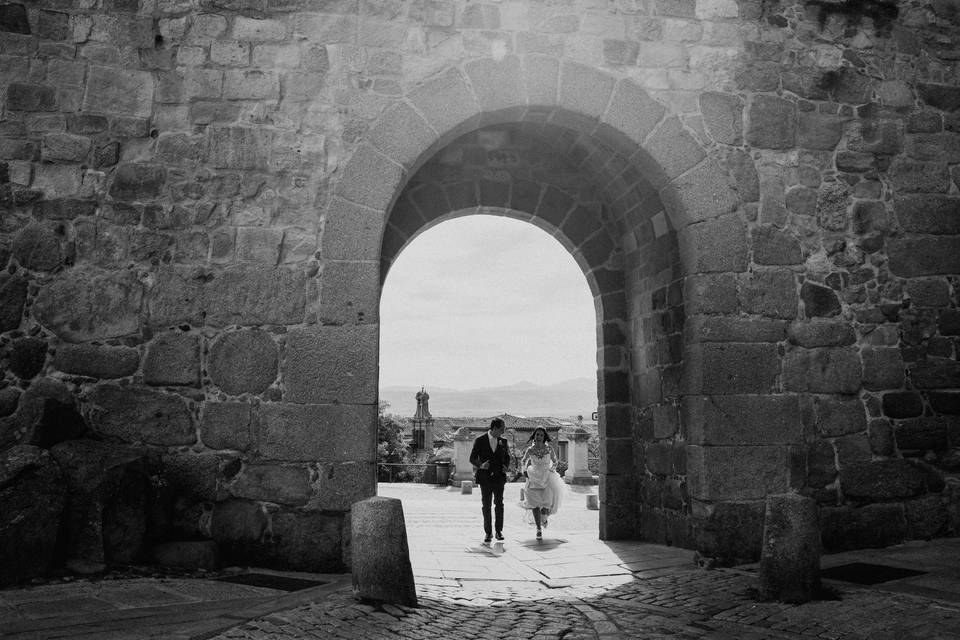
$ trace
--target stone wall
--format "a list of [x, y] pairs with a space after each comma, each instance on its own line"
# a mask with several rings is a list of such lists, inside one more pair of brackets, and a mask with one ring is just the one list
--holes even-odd
[[374, 493], [379, 290], [390, 264], [415, 234], [454, 215], [482, 212], [519, 217], [552, 232], [581, 265], [595, 298], [598, 322], [598, 399], [602, 440], [601, 537], [666, 541], [730, 559], [758, 557], [764, 496], [795, 489], [818, 499], [828, 549], [956, 533], [960, 432], [960, 298], [960, 68], [960, 7], [955, 0], [787, 0], [449, 1], [287, 0], [39, 0], [0, 4], [0, 358], [0, 448], [85, 437], [119, 442], [148, 451], [154, 466], [154, 538], [213, 538], [236, 559], [318, 570], [343, 569], [349, 559], [349, 505]]

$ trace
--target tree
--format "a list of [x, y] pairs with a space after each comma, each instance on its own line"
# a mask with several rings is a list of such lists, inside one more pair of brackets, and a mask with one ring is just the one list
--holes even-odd
[[403, 440], [403, 426], [394, 415], [385, 413], [389, 406], [388, 402], [380, 401], [378, 408], [378, 433], [377, 437], [378, 447], [378, 463], [401, 463], [405, 462], [408, 454], [406, 445]]

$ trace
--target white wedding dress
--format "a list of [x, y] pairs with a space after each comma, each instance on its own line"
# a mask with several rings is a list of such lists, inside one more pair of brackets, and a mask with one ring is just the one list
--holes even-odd
[[[554, 469], [554, 464], [549, 450], [544, 452], [543, 456], [538, 456], [531, 450], [527, 454], [528, 461], [524, 500], [520, 502], [520, 506], [525, 510], [525, 520], [530, 523], [534, 523], [532, 509], [538, 509], [547, 508], [549, 515], [556, 514], [562, 505], [564, 485], [562, 479]], [[547, 526], [547, 518], [541, 515], [542, 526]]]

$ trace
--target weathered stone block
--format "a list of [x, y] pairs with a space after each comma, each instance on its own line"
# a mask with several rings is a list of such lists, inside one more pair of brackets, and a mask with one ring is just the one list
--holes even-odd
[[85, 216], [91, 216], [95, 214], [97, 207], [97, 202], [93, 200], [86, 200], [71, 198], [58, 198], [50, 200], [44, 200], [36, 204], [33, 210], [35, 215], [38, 217], [55, 220], [72, 220], [78, 217]]
[[783, 361], [783, 387], [785, 391], [852, 394], [859, 391], [861, 383], [861, 366], [857, 351], [852, 349], [836, 348], [824, 348], [810, 349], [796, 348], [787, 352]]
[[820, 588], [820, 558], [821, 546], [817, 504], [813, 499], [795, 494], [768, 495], [766, 501], [765, 522], [758, 578], [759, 584], [757, 598], [762, 601], [776, 600], [793, 603], [808, 602], [817, 596]]
[[303, 322], [306, 299], [306, 279], [303, 271], [284, 268], [237, 266], [214, 272], [192, 267], [161, 267], [147, 301], [151, 327], [165, 327], [188, 323], [218, 327], [230, 325], [295, 324]]
[[691, 315], [700, 313], [713, 314], [735, 314], [738, 310], [737, 277], [733, 274], [709, 274], [705, 275], [688, 276], [684, 281], [684, 295], [685, 305]]
[[755, 147], [770, 149], [786, 149], [794, 146], [796, 141], [797, 119], [797, 109], [794, 103], [784, 99], [765, 95], [756, 95], [748, 107], [746, 139], [747, 143]]
[[12, 254], [23, 267], [38, 271], [52, 271], [61, 265], [65, 257], [60, 236], [50, 227], [44, 224], [32, 223], [24, 227], [15, 237], [12, 248]]
[[110, 191], [111, 197], [118, 200], [135, 201], [152, 200], [161, 195], [166, 181], [166, 172], [163, 166], [154, 164], [142, 163], [127, 163], [119, 166], [116, 171]]
[[787, 447], [771, 446], [687, 446], [688, 487], [691, 498], [707, 501], [730, 500], [753, 500], [764, 499], [768, 494], [784, 492], [790, 489], [791, 470]]
[[319, 313], [321, 322], [329, 324], [347, 325], [377, 322], [378, 315], [380, 284], [380, 271], [379, 264], [375, 262], [343, 261], [333, 261], [325, 263], [323, 271]]
[[689, 225], [682, 229], [679, 235], [679, 240], [684, 261], [696, 273], [713, 272], [741, 272], [747, 270], [749, 246], [746, 226], [737, 215], [728, 215], [720, 217]]
[[847, 322], [815, 318], [807, 320], [798, 320], [791, 323], [788, 329], [788, 337], [791, 343], [806, 348], [847, 346], [856, 342], [856, 335], [852, 326]]
[[927, 236], [902, 236], [888, 239], [886, 243], [889, 259], [890, 270], [894, 275], [905, 277], [954, 274], [960, 272], [960, 236], [933, 237]]
[[310, 472], [306, 466], [290, 466], [270, 464], [245, 464], [228, 486], [229, 493], [234, 497], [292, 505], [303, 505], [310, 499], [312, 492], [310, 481]]
[[815, 112], [801, 112], [798, 117], [798, 145], [806, 149], [825, 150], [833, 150], [839, 142], [843, 131], [843, 122], [839, 117], [832, 115], [826, 115]]
[[5, 272], [0, 274], [0, 332], [10, 331], [19, 327], [27, 293], [27, 281], [20, 277]]
[[849, 500], [882, 501], [916, 497], [924, 491], [924, 474], [908, 461], [900, 459], [879, 460], [843, 465], [840, 471], [840, 480], [843, 493]]
[[345, 167], [343, 177], [339, 180], [335, 189], [335, 194], [351, 202], [374, 210], [385, 211], [392, 201], [402, 176], [402, 167], [381, 154], [368, 144], [363, 144], [355, 151]]
[[762, 226], [754, 229], [752, 235], [754, 263], [765, 265], [790, 265], [801, 264], [804, 260], [801, 246], [799, 240], [790, 233], [771, 226]]
[[13, 82], [8, 86], [6, 94], [6, 108], [12, 111], [53, 111], [57, 109], [56, 91], [54, 87]]
[[456, 69], [452, 69], [412, 90], [408, 96], [410, 100], [425, 117], [434, 129], [442, 135], [453, 130], [460, 125], [480, 114], [480, 107], [462, 75]]
[[198, 386], [200, 381], [200, 343], [199, 336], [191, 334], [166, 333], [155, 337], [147, 348], [143, 364], [143, 381], [150, 385], [175, 385]]
[[272, 515], [272, 546], [267, 549], [266, 555], [275, 563], [282, 567], [297, 571], [303, 570], [328, 573], [343, 573], [349, 560], [344, 558], [345, 549], [349, 549], [344, 540], [344, 527], [350, 526], [343, 516], [317, 511], [296, 509], [298, 510], [283, 510]]
[[125, 336], [137, 331], [142, 295], [142, 286], [134, 272], [128, 270], [112, 273], [105, 273], [74, 268], [63, 273], [40, 290], [33, 307], [33, 312], [38, 321], [62, 339], [71, 342], [80, 342]]
[[709, 395], [714, 394], [768, 393], [774, 390], [780, 370], [780, 361], [776, 346], [771, 344], [721, 343], [688, 344], [684, 356], [684, 393]]
[[759, 559], [761, 550], [764, 514], [764, 504], [761, 500], [752, 502], [734, 502], [720, 503], [713, 506], [708, 515], [697, 523], [696, 548], [704, 556], [717, 559], [721, 565], [729, 565], [753, 562]]
[[342, 327], [328, 326], [316, 329], [291, 331], [287, 336], [284, 363], [282, 368], [287, 401], [301, 403], [315, 403], [336, 402], [352, 404], [373, 404], [376, 399], [377, 369], [377, 327], [372, 325]]
[[25, 5], [12, 3], [8, 4], [0, 5], [0, 31], [11, 33], [26, 34], [31, 33], [28, 15]]
[[192, 444], [197, 440], [192, 416], [186, 403], [180, 396], [164, 393], [141, 387], [124, 387], [108, 384], [95, 387], [88, 396], [90, 422], [93, 429], [102, 435], [120, 438], [128, 442], [173, 446]]
[[899, 504], [869, 504], [862, 507], [821, 507], [820, 518], [823, 545], [826, 551], [837, 551], [875, 547], [884, 547], [901, 542], [905, 539], [907, 528], [903, 506]]
[[938, 234], [953, 235], [960, 234], [960, 197], [954, 197], [942, 195], [928, 194], [924, 195], [907, 195], [895, 197], [894, 206], [896, 215], [902, 229], [907, 232], [925, 234]]
[[863, 402], [858, 398], [851, 398], [824, 396], [816, 396], [813, 403], [815, 424], [817, 432], [827, 437], [833, 437], [864, 432], [867, 428], [866, 414]]
[[661, 198], [666, 206], [671, 207], [677, 214], [677, 219], [675, 224], [679, 227], [694, 222], [722, 216], [735, 210], [739, 204], [739, 199], [730, 182], [730, 177], [713, 157], [707, 159], [663, 187], [660, 192]]
[[944, 111], [954, 111], [960, 109], [960, 87], [952, 85], [921, 82], [917, 86], [918, 92], [922, 100], [931, 106]]
[[280, 91], [280, 80], [278, 72], [249, 69], [224, 71], [223, 88], [223, 98], [228, 100], [235, 99], [272, 101], [279, 99]]
[[902, 451], [906, 450], [919, 451], [944, 451], [950, 446], [950, 438], [951, 430], [956, 428], [953, 419], [947, 416], [930, 417], [916, 418], [900, 422], [895, 425], [895, 437], [898, 448]]
[[653, 159], [668, 178], [676, 178], [703, 160], [707, 156], [700, 145], [683, 126], [678, 117], [672, 117], [663, 121], [645, 142], [644, 149], [651, 155]]
[[229, 500], [215, 504], [210, 522], [210, 534], [214, 539], [232, 549], [238, 542], [241, 547], [260, 541], [264, 534], [268, 523], [266, 516], [259, 504], [241, 500]]
[[732, 149], [727, 151], [725, 158], [725, 163], [735, 182], [739, 198], [745, 203], [756, 203], [760, 197], [760, 183], [755, 163], [749, 154], [737, 149]]
[[945, 414], [955, 415], [960, 414], [960, 392], [948, 391], [930, 391], [928, 396], [931, 407], [935, 412]]
[[516, 56], [508, 56], [500, 60], [482, 59], [468, 63], [465, 68], [466, 73], [473, 87], [482, 110], [488, 113], [519, 106], [521, 102], [520, 61]]
[[908, 525], [908, 537], [912, 539], [928, 539], [944, 535], [948, 529], [949, 516], [942, 497], [938, 495], [931, 495], [914, 500], [904, 501], [904, 512], [906, 521]]
[[400, 500], [394, 498], [372, 497], [353, 504], [351, 516], [351, 542], [353, 554], [352, 568], [354, 595], [359, 598], [409, 606], [417, 606], [416, 590], [410, 560], [402, 504]]
[[754, 272], [749, 274], [741, 280], [739, 290], [740, 307], [745, 312], [774, 318], [793, 319], [797, 314], [797, 295], [795, 277], [794, 272], [784, 269], [779, 269], [770, 271]]
[[837, 169], [846, 172], [860, 173], [868, 171], [874, 167], [875, 157], [872, 153], [866, 153], [854, 151], [838, 151], [836, 158], [836, 163]]
[[574, 113], [591, 118], [599, 118], [605, 111], [614, 87], [615, 80], [612, 76], [585, 65], [565, 61], [560, 68], [559, 104]]
[[17, 445], [0, 453], [0, 529], [4, 542], [0, 547], [0, 586], [6, 587], [45, 575], [53, 566], [59, 527], [65, 499], [65, 486], [62, 471], [46, 450], [28, 445]]
[[208, 365], [208, 373], [212, 382], [228, 395], [238, 395], [244, 393], [259, 394], [266, 390], [276, 379], [278, 371], [279, 353], [278, 347], [268, 332], [255, 330], [242, 330], [224, 334], [211, 344]]
[[204, 403], [200, 421], [200, 436], [203, 443], [213, 450], [228, 449], [244, 452], [250, 451], [256, 443], [259, 430], [259, 414], [255, 412], [253, 406], [244, 402], [215, 402], [209, 401]]
[[723, 144], [738, 145], [742, 144], [743, 128], [743, 99], [735, 95], [713, 92], [705, 92], [700, 95], [699, 100], [701, 113], [708, 130], [716, 142]]
[[913, 392], [890, 392], [883, 395], [882, 399], [883, 413], [888, 417], [897, 419], [902, 418], [910, 418], [922, 415], [924, 407], [922, 398], [919, 393]]
[[[197, 455], [192, 452], [174, 452], [165, 453], [162, 457], [161, 470], [161, 481], [173, 501], [215, 501], [224, 497], [218, 487], [221, 469], [225, 462], [221, 456], [206, 454]], [[226, 470], [222, 475], [227, 475]]]
[[848, 210], [850, 203], [850, 191], [844, 182], [831, 182], [823, 184], [818, 192], [816, 209], [818, 222], [821, 228], [830, 231], [845, 231], [849, 223], [849, 215]]
[[809, 281], [805, 281], [801, 286], [800, 297], [804, 304], [805, 315], [809, 318], [822, 317], [829, 317], [839, 315], [841, 311], [840, 302], [835, 292], [829, 288], [815, 284]]
[[376, 473], [374, 461], [364, 462], [355, 462], [333, 463], [319, 465], [319, 472], [314, 483], [319, 494], [311, 498], [311, 505], [324, 510], [346, 511], [357, 501], [376, 494]]
[[47, 342], [41, 338], [27, 337], [13, 339], [6, 353], [7, 365], [11, 373], [23, 380], [31, 379], [41, 372], [45, 364], [47, 352]]
[[368, 136], [368, 140], [388, 157], [411, 169], [433, 141], [435, 134], [419, 114], [405, 103], [399, 103], [387, 110]]
[[920, 389], [943, 389], [960, 387], [960, 362], [938, 358], [910, 364], [908, 369], [910, 379], [914, 387]]
[[799, 443], [802, 433], [801, 415], [798, 397], [794, 395], [722, 395], [710, 396], [688, 395], [682, 401], [682, 423], [686, 430], [688, 441], [693, 444], [704, 445], [767, 445]]
[[319, 405], [312, 404], [268, 403], [263, 406], [262, 424], [253, 424], [257, 430], [256, 441], [256, 454], [261, 458], [267, 460], [301, 461], [327, 463], [343, 463], [348, 461], [373, 462], [376, 458], [374, 431], [377, 423], [375, 405], [340, 404]]
[[273, 132], [266, 129], [239, 127], [213, 127], [208, 130], [207, 160], [213, 168], [244, 169], [256, 169], [263, 170], [267, 168], [273, 140]]
[[890, 180], [898, 193], [910, 192], [943, 193], [948, 191], [950, 186], [950, 178], [947, 165], [942, 162], [917, 162], [898, 157], [892, 162], [889, 172]]
[[86, 137], [63, 133], [55, 133], [44, 135], [41, 145], [41, 157], [44, 162], [83, 162], [91, 148], [91, 140]]
[[153, 108], [154, 86], [153, 74], [149, 72], [97, 66], [91, 66], [88, 71], [87, 84], [83, 104], [83, 110], [93, 112], [118, 114], [141, 117], [150, 117]]

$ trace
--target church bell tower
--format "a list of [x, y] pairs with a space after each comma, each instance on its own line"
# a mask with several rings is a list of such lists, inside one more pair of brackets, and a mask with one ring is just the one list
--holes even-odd
[[412, 439], [411, 448], [416, 452], [425, 451], [429, 454], [433, 451], [434, 429], [434, 421], [429, 410], [429, 395], [422, 386], [421, 391], [415, 395], [417, 403], [416, 413], [412, 420]]

